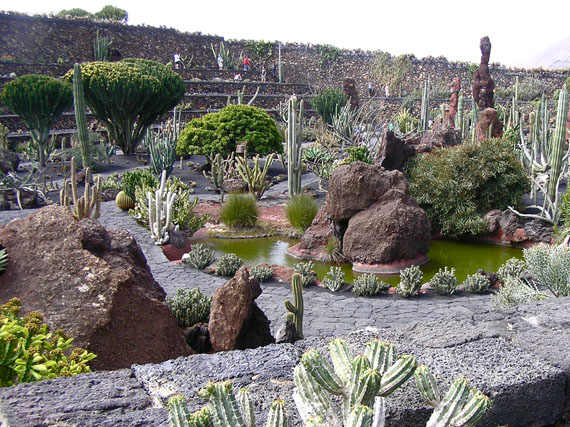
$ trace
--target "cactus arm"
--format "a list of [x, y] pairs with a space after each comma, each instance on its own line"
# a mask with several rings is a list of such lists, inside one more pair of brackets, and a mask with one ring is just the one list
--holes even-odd
[[383, 397], [387, 396], [397, 389], [413, 375], [418, 363], [415, 357], [408, 355], [403, 355], [390, 367], [382, 377], [382, 383], [378, 394]]
[[360, 374], [356, 379], [358, 385], [350, 390], [350, 409], [356, 405], [361, 404], [369, 407], [373, 406], [374, 400], [381, 386], [381, 376], [377, 371], [368, 367], [360, 372]]
[[331, 406], [331, 402], [328, 396], [320, 385], [315, 381], [302, 364], [298, 364], [294, 370], [294, 381], [296, 388], [293, 397], [301, 418], [306, 422], [311, 417], [320, 417], [324, 419], [337, 419], [336, 415], [332, 413]]
[[184, 396], [176, 396], [169, 399], [167, 406], [169, 414], [169, 422], [172, 427], [188, 427], [189, 423], [188, 420], [190, 416], [185, 400]]
[[486, 411], [491, 407], [491, 403], [490, 399], [478, 390], [471, 390], [470, 395], [467, 400], [467, 401], [463, 407], [451, 421], [453, 425], [462, 426], [473, 426], [479, 421]]
[[345, 340], [339, 339], [335, 339], [330, 342], [328, 347], [333, 365], [337, 374], [346, 385], [350, 379], [352, 368], [351, 355]]
[[378, 370], [379, 373], [383, 375], [392, 365], [395, 361], [394, 348], [392, 344], [382, 342], [378, 340], [368, 341], [364, 355], [371, 361], [371, 368]]
[[424, 402], [431, 406], [436, 407], [440, 403], [441, 399], [440, 393], [437, 385], [437, 381], [427, 366], [422, 364], [415, 370], [414, 376], [417, 387]]
[[300, 362], [305, 368], [309, 374], [323, 389], [332, 394], [337, 395], [344, 395], [343, 382], [335, 372], [335, 370], [328, 362], [318, 350], [313, 349], [304, 353]]
[[[251, 106], [257, 97], [259, 93], [260, 89], [260, 85], [259, 87], [258, 85], [256, 91], [254, 95], [247, 104], [249, 106]], [[244, 90], [245, 92], [245, 88], [244, 86]]]
[[255, 427], [255, 416], [253, 404], [246, 389], [240, 389], [237, 394], [237, 399], [239, 407], [244, 419], [245, 425], [248, 427]]
[[293, 321], [300, 337], [302, 340], [304, 338], [303, 333], [303, 322], [304, 308], [302, 290], [302, 284], [301, 277], [298, 273], [294, 273], [292, 277], [292, 281], [291, 283], [294, 303], [288, 300], [285, 301], [284, 305], [288, 312], [287, 318]]
[[469, 389], [467, 381], [462, 378], [460, 378], [453, 381], [449, 390], [445, 397], [436, 408], [432, 414], [425, 427], [437, 427], [450, 425], [450, 422], [456, 413], [460, 411], [461, 405], [467, 398], [469, 394]]
[[302, 150], [301, 146], [302, 124], [304, 109], [304, 104], [303, 100], [299, 103], [296, 97], [292, 96], [288, 102], [287, 113], [287, 154], [288, 188], [289, 196], [291, 197], [300, 193], [301, 189], [301, 164]]
[[371, 427], [373, 421], [374, 415], [372, 410], [368, 407], [364, 405], [356, 405], [351, 411], [345, 423], [345, 427]]
[[278, 399], [272, 402], [266, 425], [266, 427], [288, 427], [289, 425], [287, 416], [285, 412], [285, 403], [282, 399]]
[[372, 427], [385, 427], [386, 408], [385, 399], [384, 397], [376, 396], [374, 400], [374, 418], [372, 423]]

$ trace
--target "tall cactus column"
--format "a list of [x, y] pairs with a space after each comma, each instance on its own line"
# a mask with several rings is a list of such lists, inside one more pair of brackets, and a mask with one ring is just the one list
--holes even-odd
[[548, 194], [551, 200], [555, 201], [557, 198], [559, 180], [562, 170], [562, 160], [564, 155], [566, 128], [566, 123], [568, 111], [568, 91], [564, 85], [559, 95], [555, 130], [551, 145], [552, 160], [550, 177], [548, 190]]
[[287, 136], [288, 182], [288, 192], [290, 197], [297, 195], [301, 192], [301, 160], [302, 150], [301, 146], [302, 124], [304, 109], [304, 100], [298, 101], [296, 96], [292, 96], [288, 102]]
[[292, 290], [294, 301], [292, 304], [291, 301], [287, 300], [284, 303], [286, 308], [288, 312], [287, 319], [294, 322], [297, 332], [302, 340], [304, 338], [302, 329], [304, 310], [302, 291], [302, 286], [301, 277], [298, 273], [294, 273], [292, 277]]
[[86, 119], [84, 93], [80, 65], [76, 63], [74, 66], [73, 77], [73, 93], [76, 124], [78, 131], [78, 137], [80, 144], [81, 156], [82, 164], [84, 169], [91, 167], [91, 149], [87, 127]]

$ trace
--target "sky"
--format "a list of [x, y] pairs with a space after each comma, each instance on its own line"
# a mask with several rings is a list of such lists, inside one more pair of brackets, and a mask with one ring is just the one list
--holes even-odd
[[217, 35], [230, 39], [247, 39], [318, 44], [330, 44], [341, 48], [386, 51], [394, 55], [413, 54], [419, 58], [429, 56], [444, 56], [450, 60], [480, 63], [479, 39], [489, 35], [492, 45], [491, 60], [509, 66], [521, 65], [526, 58], [570, 35], [570, 26], [564, 24], [570, 14], [570, 0], [544, 0], [540, 2], [525, 0], [469, 0], [437, 0], [425, 1], [399, 0], [387, 2], [383, 0], [355, 0], [340, 2], [333, 0], [263, 0], [169, 1], [165, 3], [154, 1], [117, 0], [67, 1], [62, 0], [40, 1], [18, 0], [0, 8], [29, 14], [56, 13], [61, 10], [79, 7], [94, 13], [108, 3], [128, 11], [130, 24], [137, 25], [142, 24], [171, 27], [183, 31]]

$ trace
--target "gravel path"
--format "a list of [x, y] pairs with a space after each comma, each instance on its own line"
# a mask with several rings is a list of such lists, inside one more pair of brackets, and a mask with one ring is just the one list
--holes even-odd
[[[452, 296], [437, 296], [429, 294], [405, 299], [395, 295], [386, 295], [375, 297], [359, 297], [349, 292], [333, 293], [325, 289], [311, 287], [304, 289], [304, 332], [306, 337], [344, 334], [368, 326], [387, 328], [425, 320], [450, 319], [467, 316], [488, 309], [490, 305], [490, 294], [474, 295], [462, 293]], [[104, 202], [101, 209], [102, 213], [100, 221], [104, 226], [126, 229], [132, 233], [143, 250], [154, 277], [169, 295], [173, 295], [179, 288], [189, 289], [198, 286], [205, 293], [212, 294], [215, 288], [225, 283], [227, 279], [214, 276], [180, 265], [170, 263], [163, 254], [161, 248], [154, 245], [147, 230], [137, 225], [134, 219], [116, 207], [115, 202]], [[263, 294], [256, 300], [271, 322], [274, 334], [284, 321], [285, 311], [283, 300], [292, 298], [289, 285], [273, 281], [262, 283]], [[27, 215], [33, 211], [0, 211], [0, 224], [5, 224], [13, 219]]]

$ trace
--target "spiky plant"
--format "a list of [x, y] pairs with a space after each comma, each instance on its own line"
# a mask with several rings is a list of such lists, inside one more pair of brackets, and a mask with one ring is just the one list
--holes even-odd
[[380, 280], [373, 274], [362, 274], [354, 280], [353, 286], [353, 290], [357, 295], [364, 296], [374, 296], [379, 294], [389, 289], [390, 285]]
[[504, 264], [500, 266], [497, 272], [499, 279], [504, 284], [508, 276], [512, 276], [516, 278], [520, 277], [520, 276], [525, 269], [526, 265], [524, 261], [520, 259], [516, 258], [509, 258]]
[[294, 270], [301, 275], [301, 280], [303, 287], [309, 286], [315, 283], [315, 274], [312, 270], [314, 266], [312, 260], [307, 262], [301, 262], [294, 265]]
[[490, 283], [488, 279], [483, 275], [477, 273], [472, 275], [468, 275], [464, 281], [461, 286], [464, 291], [471, 293], [482, 293], [487, 291], [490, 287]]
[[215, 257], [215, 253], [211, 248], [206, 247], [202, 244], [198, 243], [198, 244], [193, 245], [190, 252], [182, 256], [181, 262], [190, 266], [196, 269], [203, 269], [208, 266], [214, 261]]
[[418, 294], [422, 284], [423, 274], [419, 267], [415, 266], [412, 266], [400, 271], [400, 281], [397, 287], [397, 292], [400, 296], [405, 297], [413, 296]]
[[198, 287], [188, 290], [178, 289], [174, 297], [166, 297], [166, 303], [170, 308], [176, 319], [179, 327], [183, 328], [187, 328], [199, 323], [207, 323], [209, 319], [212, 298], [202, 293]]
[[235, 254], [233, 253], [229, 253], [222, 256], [217, 263], [215, 273], [217, 275], [229, 277], [233, 276], [242, 265], [244, 261]]
[[344, 273], [341, 268], [342, 267], [338, 267], [332, 266], [329, 271], [325, 277], [322, 281], [322, 285], [327, 288], [334, 292], [338, 291], [342, 286], [344, 282]]
[[445, 295], [450, 295], [454, 293], [458, 290], [459, 286], [458, 280], [455, 275], [455, 269], [448, 270], [447, 266], [443, 269], [440, 268], [438, 272], [434, 275], [430, 281], [431, 285], [438, 294]]
[[251, 277], [255, 278], [261, 282], [262, 282], [271, 278], [273, 274], [273, 268], [267, 265], [261, 264], [257, 264], [259, 265], [254, 266], [251, 268], [249, 273], [250, 277]]

